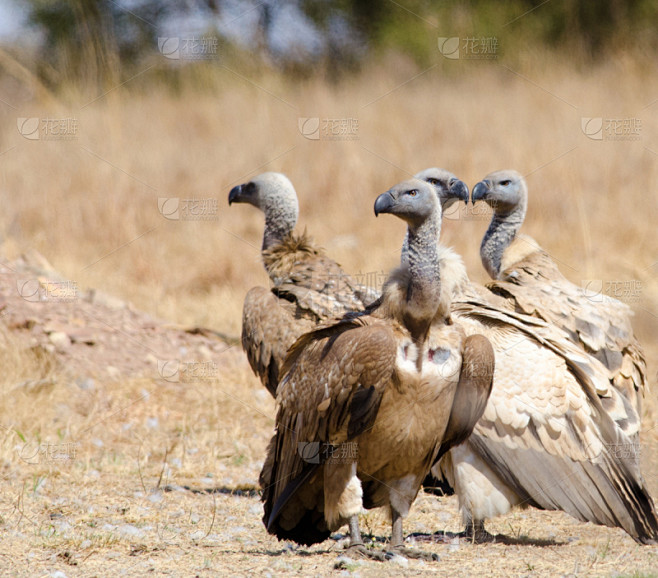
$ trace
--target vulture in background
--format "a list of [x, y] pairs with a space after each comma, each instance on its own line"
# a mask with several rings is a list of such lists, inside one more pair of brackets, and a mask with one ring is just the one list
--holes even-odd
[[518, 171], [504, 170], [491, 173], [476, 185], [472, 192], [472, 202], [484, 201], [493, 208], [493, 217], [482, 241], [480, 253], [483, 266], [494, 281], [486, 286], [494, 293], [510, 301], [517, 311], [538, 317], [566, 331], [572, 341], [604, 364], [611, 373], [614, 385], [641, 416], [642, 399], [648, 386], [645, 360], [642, 348], [634, 336], [630, 319], [633, 313], [629, 306], [609, 296], [595, 295], [565, 279], [548, 253], [532, 238], [518, 233], [526, 215], [528, 195], [525, 179]]
[[376, 199], [375, 214], [390, 213], [402, 219], [408, 224], [407, 262], [388, 277], [381, 299], [362, 313], [347, 315], [336, 324], [318, 328], [296, 340], [285, 362], [277, 397], [276, 432], [270, 443], [260, 479], [266, 529], [280, 539], [307, 545], [321, 542], [344, 524], [349, 524], [351, 552], [381, 560], [385, 553], [364, 548], [357, 517], [363, 508], [389, 507], [392, 521], [391, 551], [408, 556], [426, 558], [428, 554], [403, 548], [403, 522], [430, 467], [453, 445], [465, 440], [487, 404], [493, 370], [493, 349], [483, 336], [466, 337], [459, 325], [449, 323], [451, 277], [463, 275], [441, 266], [441, 249], [438, 245], [442, 209], [433, 186], [416, 178], [396, 186]]
[[[359, 285], [319, 248], [315, 247], [306, 233], [298, 236], [293, 233], [298, 217], [298, 202], [295, 190], [289, 179], [281, 173], [269, 172], [255, 177], [252, 181], [235, 187], [229, 192], [229, 203], [248, 203], [260, 209], [265, 214], [265, 227], [262, 246], [262, 257], [265, 268], [273, 284], [273, 288], [255, 287], [248, 292], [244, 302], [241, 341], [252, 369], [272, 396], [276, 397], [279, 372], [289, 348], [297, 338], [317, 325], [349, 312], [360, 311], [380, 296], [378, 290]], [[451, 173], [442, 169], [434, 168], [421, 172], [418, 177], [433, 184], [445, 208], [457, 200], [468, 202], [468, 187]]]
[[462, 271], [462, 279], [453, 274], [451, 317], [469, 335], [484, 335], [494, 347], [496, 358], [493, 387], [484, 414], [464, 444], [454, 447], [432, 470], [436, 477], [444, 477], [457, 492], [467, 534], [478, 542], [494, 539], [484, 529], [484, 519], [508, 512], [514, 506], [532, 506], [543, 509], [562, 510], [581, 520], [623, 529], [639, 543], [654, 543], [658, 538], [658, 516], [640, 471], [637, 441], [640, 419], [634, 407], [616, 387], [608, 368], [575, 344], [564, 330], [540, 319], [515, 311], [509, 301], [468, 281], [460, 257], [445, 248], [440, 254], [440, 271]]
[[323, 250], [315, 246], [305, 232], [299, 236], [293, 233], [299, 214], [297, 195], [291, 181], [282, 173], [266, 172], [231, 190], [228, 199], [229, 203], [248, 203], [261, 210], [266, 217], [262, 246], [262, 260], [272, 283], [272, 289], [256, 286], [248, 292], [244, 300], [241, 341], [252, 369], [271, 394], [275, 398], [280, 368], [288, 349], [300, 335], [314, 328], [317, 324], [350, 312], [363, 310], [366, 305], [378, 297], [377, 293], [359, 285], [334, 261], [326, 256]]

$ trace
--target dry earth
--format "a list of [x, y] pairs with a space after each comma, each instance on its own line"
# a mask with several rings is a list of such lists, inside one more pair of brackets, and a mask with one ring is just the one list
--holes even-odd
[[[488, 523], [491, 532], [505, 536], [502, 543], [475, 545], [452, 536], [445, 542], [415, 544], [441, 557], [433, 563], [395, 558], [385, 564], [351, 559], [341, 551], [346, 541], [341, 535], [309, 549], [278, 542], [264, 531], [256, 480], [273, 423], [274, 403], [252, 375], [236, 341], [203, 329], [184, 330], [135, 310], [130, 304], [97, 291], [82, 291], [56, 273], [39, 253], [0, 266], [0, 290], [4, 341], [1, 420], [0, 565], [2, 576], [114, 576], [317, 575], [370, 576], [389, 575], [586, 576], [653, 576], [658, 565], [658, 547], [637, 545], [623, 531], [584, 524], [558, 512], [517, 511]], [[459, 532], [456, 499], [420, 494], [406, 525], [406, 533]], [[379, 548], [391, 530], [382, 512], [374, 511], [363, 516], [363, 528]], [[649, 462], [648, 481], [656, 493], [656, 471]], [[642, 449], [651, 451], [655, 445], [645, 443]]]

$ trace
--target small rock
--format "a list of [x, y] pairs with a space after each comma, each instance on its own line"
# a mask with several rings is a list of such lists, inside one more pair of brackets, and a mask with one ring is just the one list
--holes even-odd
[[409, 565], [409, 560], [406, 558], [398, 554], [394, 554], [394, 555], [390, 557], [389, 562], [397, 564], [401, 566], [402, 567], [407, 568]]
[[212, 353], [208, 347], [204, 345], [200, 345], [197, 349], [199, 356], [205, 361], [210, 361], [212, 358]]
[[95, 388], [95, 384], [94, 379], [90, 378], [78, 378], [77, 380], [76, 378], [76, 383], [81, 390], [90, 391], [94, 389]]
[[158, 359], [151, 353], [149, 353], [145, 356], [144, 361], [150, 365], [157, 366], [158, 364]]
[[119, 369], [113, 366], [110, 365], [106, 367], [106, 371], [109, 377], [113, 379], [117, 379], [120, 377], [121, 373]]
[[63, 332], [56, 331], [49, 334], [49, 339], [53, 346], [59, 351], [63, 351], [67, 350], [70, 346], [71, 342], [67, 334]]

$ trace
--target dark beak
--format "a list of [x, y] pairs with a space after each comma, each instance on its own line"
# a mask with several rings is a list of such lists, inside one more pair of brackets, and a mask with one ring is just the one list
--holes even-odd
[[469, 191], [467, 185], [462, 181], [458, 179], [451, 179], [449, 183], [449, 189], [451, 196], [465, 202], [467, 205], [469, 200]]
[[386, 192], [378, 196], [375, 202], [374, 208], [375, 216], [377, 216], [381, 213], [391, 213], [394, 206], [394, 199], [390, 192]]
[[483, 180], [476, 184], [472, 191], [471, 198], [472, 203], [475, 204], [475, 202], [482, 200], [486, 200], [488, 194], [492, 186], [491, 182], [487, 180]]
[[234, 202], [239, 202], [241, 193], [242, 193], [242, 185], [239, 185], [232, 188], [229, 194], [228, 201], [229, 205], [230, 205]]

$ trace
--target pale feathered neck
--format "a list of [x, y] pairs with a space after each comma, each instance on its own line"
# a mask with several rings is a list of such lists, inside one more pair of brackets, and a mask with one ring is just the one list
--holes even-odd
[[516, 237], [519, 230], [522, 225], [525, 218], [527, 207], [527, 199], [522, 199], [511, 211], [505, 212], [494, 212], [491, 222], [483, 238], [480, 249], [480, 253], [482, 264], [492, 279], [498, 279], [501, 272], [501, 266], [503, 259], [504, 253]]

